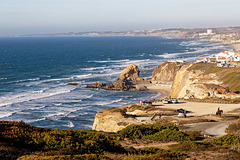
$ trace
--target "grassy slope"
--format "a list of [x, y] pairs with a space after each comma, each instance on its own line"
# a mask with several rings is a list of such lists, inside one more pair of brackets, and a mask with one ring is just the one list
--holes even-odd
[[223, 81], [223, 84], [229, 87], [230, 92], [236, 92], [240, 91], [240, 68], [236, 68], [232, 67], [228, 68], [222, 67], [217, 67], [215, 63], [195, 63], [187, 70], [191, 71], [198, 70], [204, 71], [204, 74], [207, 75], [213, 73], [214, 73], [218, 76], [220, 81]]

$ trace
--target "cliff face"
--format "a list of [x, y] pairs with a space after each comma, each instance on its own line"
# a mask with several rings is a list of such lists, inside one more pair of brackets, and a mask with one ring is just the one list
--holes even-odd
[[185, 63], [173, 62], [166, 62], [160, 65], [156, 68], [154, 70], [152, 74], [152, 80], [151, 78], [152, 83], [159, 84], [172, 84], [175, 77], [175, 76], [179, 70], [184, 64], [185, 66]]
[[213, 63], [197, 63], [195, 64], [191, 64], [183, 66], [176, 74], [172, 87], [171, 97], [176, 98], [197, 98], [201, 99], [210, 98], [222, 98], [233, 99], [240, 98], [240, 68], [226, 68], [218, 67]]
[[188, 63], [172, 62], [166, 62], [160, 65], [156, 68], [154, 70], [152, 74], [152, 80], [151, 78], [152, 83], [159, 84], [172, 84], [175, 77], [177, 73], [181, 68], [183, 66], [187, 64]]

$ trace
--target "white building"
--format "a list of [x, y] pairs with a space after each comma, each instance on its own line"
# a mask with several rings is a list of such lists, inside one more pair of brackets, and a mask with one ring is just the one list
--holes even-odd
[[212, 30], [213, 29], [208, 29], [206, 33], [199, 33], [199, 36], [206, 36], [215, 35], [217, 33], [213, 33]]

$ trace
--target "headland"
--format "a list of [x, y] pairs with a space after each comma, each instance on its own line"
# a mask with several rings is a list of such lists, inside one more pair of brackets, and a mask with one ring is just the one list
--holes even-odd
[[[153, 124], [160, 119], [166, 119], [178, 125], [184, 122], [185, 123], [215, 121], [234, 120], [240, 116], [239, 110], [240, 108], [239, 102], [240, 96], [240, 68], [236, 67], [219, 67], [216, 62], [202, 63], [172, 62], [165, 62], [157, 67], [153, 72], [151, 79], [143, 79], [139, 77], [139, 70], [137, 66], [132, 64], [123, 70], [117, 81], [109, 85], [101, 85], [95, 84], [87, 86], [90, 88], [95, 88], [115, 90], [153, 90], [163, 92], [162, 96], [157, 99], [147, 100], [153, 104], [151, 105], [147, 105], [137, 104], [129, 105], [118, 108], [112, 108], [108, 110], [104, 110], [100, 111], [96, 114], [93, 129], [99, 131], [112, 132], [116, 132], [130, 125]], [[178, 116], [177, 110], [181, 108], [188, 111], [187, 118], [182, 118]], [[164, 99], [168, 99], [169, 103], [171, 99], [178, 99], [179, 103], [173, 104], [165, 104], [161, 101]], [[220, 117], [215, 115], [219, 107], [225, 113]], [[231, 112], [236, 109], [236, 113]]]

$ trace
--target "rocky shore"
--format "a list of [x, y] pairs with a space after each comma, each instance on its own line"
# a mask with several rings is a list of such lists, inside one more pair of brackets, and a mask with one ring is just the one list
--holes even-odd
[[113, 83], [108, 85], [97, 82], [93, 84], [87, 86], [86, 88], [96, 88], [108, 90], [124, 91], [133, 90], [139, 90], [137, 91], [144, 90], [148, 90], [146, 86], [144, 85], [152, 83], [149, 80], [140, 78], [139, 75], [140, 71], [138, 67], [136, 65], [132, 64], [131, 64], [121, 72], [121, 73], [117, 80]]
[[204, 103], [204, 105], [198, 102], [186, 102], [186, 100], [201, 100], [199, 101], [210, 100], [227, 101], [235, 103], [239, 103], [240, 95], [240, 68], [227, 68], [217, 67], [216, 63], [191, 63], [169, 62], [165, 62], [157, 67], [153, 72], [151, 80], [145, 80], [139, 77], [139, 70], [137, 66], [132, 64], [123, 70], [117, 80], [117, 81], [109, 85], [105, 85], [100, 83], [96, 83], [88, 86], [88, 88], [97, 88], [111, 90], [121, 90], [125, 91], [129, 90], [154, 89], [165, 90], [165, 98], [175, 98], [184, 100], [180, 103], [175, 105], [164, 105], [160, 100], [154, 100], [151, 106], [143, 106], [139, 104], [129, 105], [118, 108], [113, 108], [109, 110], [104, 110], [100, 111], [96, 114], [93, 126], [93, 130], [109, 132], [116, 132], [132, 124], [153, 124], [158, 118], [169, 118], [173, 121], [178, 121], [176, 109], [180, 108], [184, 108], [191, 111], [191, 116], [204, 116], [213, 114], [218, 107], [219, 106], [226, 111], [229, 111], [240, 108], [239, 104], [234, 104], [230, 105], [226, 104], [219, 105], [219, 104], [212, 105], [211, 103]]

